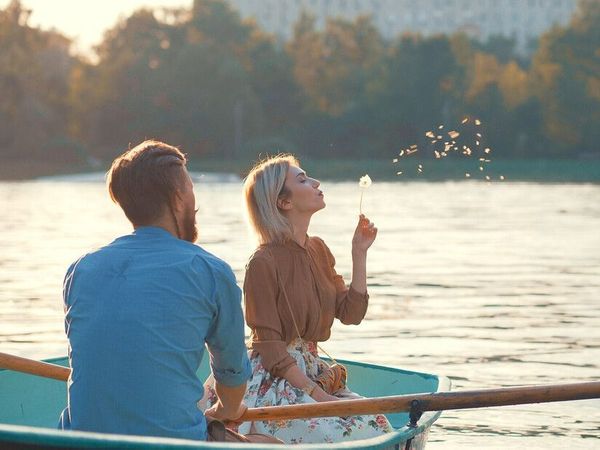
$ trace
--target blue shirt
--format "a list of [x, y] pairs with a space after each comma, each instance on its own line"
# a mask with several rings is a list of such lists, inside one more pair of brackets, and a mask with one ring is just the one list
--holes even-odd
[[177, 238], [161, 228], [143, 227], [82, 258], [70, 267], [65, 278], [64, 297], [66, 312], [65, 326], [69, 344], [69, 355], [72, 371], [68, 386], [68, 404], [61, 417], [59, 428], [111, 433], [171, 437], [189, 439], [206, 439], [206, 422], [196, 403], [203, 395], [202, 381], [195, 376], [207, 344], [211, 358], [211, 368], [216, 380], [229, 387], [243, 384], [251, 374], [244, 341], [244, 330], [240, 290], [228, 265], [198, 246]]

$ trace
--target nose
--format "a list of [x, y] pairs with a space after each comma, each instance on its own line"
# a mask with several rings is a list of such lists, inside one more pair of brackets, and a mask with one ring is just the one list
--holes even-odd
[[315, 180], [313, 177], [312, 182], [314, 188], [318, 188], [320, 185], [320, 181], [316, 179]]

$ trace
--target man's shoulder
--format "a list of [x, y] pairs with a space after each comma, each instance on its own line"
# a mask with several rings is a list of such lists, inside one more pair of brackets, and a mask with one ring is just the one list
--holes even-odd
[[186, 242], [183, 243], [186, 244], [185, 249], [191, 256], [192, 264], [196, 267], [204, 268], [207, 266], [216, 273], [229, 277], [233, 277], [233, 272], [229, 264], [222, 259], [198, 245]]

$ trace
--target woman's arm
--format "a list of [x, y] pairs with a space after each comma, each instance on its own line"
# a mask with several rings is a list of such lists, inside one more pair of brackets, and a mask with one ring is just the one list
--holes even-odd
[[250, 261], [247, 267], [244, 284], [244, 293], [245, 315], [247, 325], [252, 329], [251, 344], [252, 349], [260, 354], [262, 364], [266, 370], [274, 376], [282, 376], [290, 366], [296, 364], [295, 359], [288, 354], [286, 339], [279, 315], [278, 306], [278, 298], [279, 292], [275, 262], [270, 258], [255, 255]]
[[297, 365], [293, 365], [284, 373], [284, 378], [295, 387], [303, 390], [309, 394], [312, 398], [318, 402], [331, 401], [339, 400], [339, 398], [327, 393], [301, 371]]
[[364, 295], [367, 291], [366, 259], [368, 250], [374, 241], [377, 235], [377, 229], [372, 222], [361, 213], [352, 241], [352, 262], [353, 262], [351, 286], [357, 292]]

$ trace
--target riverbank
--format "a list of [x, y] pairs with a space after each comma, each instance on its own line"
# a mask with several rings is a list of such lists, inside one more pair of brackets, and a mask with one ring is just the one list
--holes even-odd
[[[332, 180], [356, 180], [367, 172], [374, 180], [385, 181], [396, 181], [411, 180], [436, 181], [468, 179], [486, 180], [486, 175], [492, 181], [520, 181], [545, 182], [600, 183], [600, 160], [493, 160], [480, 167], [480, 162], [474, 158], [457, 160], [450, 159], [432, 160], [405, 159], [395, 163], [390, 160], [364, 159], [318, 159], [301, 159], [302, 167], [317, 178]], [[68, 164], [64, 162], [27, 160], [4, 160], [0, 165], [0, 181], [6, 181], [34, 179], [42, 176], [63, 175], [108, 170], [109, 161], [92, 168], [82, 163]], [[189, 164], [190, 171], [207, 172], [232, 173], [244, 177], [253, 162], [243, 160], [208, 160], [192, 159]]]

